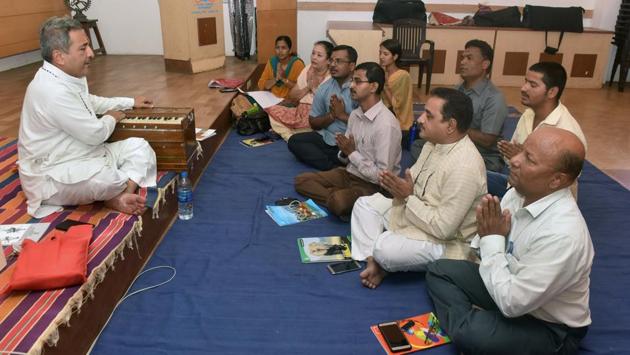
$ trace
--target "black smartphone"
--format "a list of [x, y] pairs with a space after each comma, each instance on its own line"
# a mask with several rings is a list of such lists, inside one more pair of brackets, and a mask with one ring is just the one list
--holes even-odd
[[361, 268], [361, 266], [357, 261], [353, 260], [351, 261], [345, 261], [328, 264], [327, 267], [331, 273], [332, 274], [334, 275], [342, 273], [354, 271], [362, 269]]
[[76, 220], [68, 219], [61, 222], [55, 226], [55, 230], [56, 229], [63, 231], [67, 231], [70, 227], [78, 225], [86, 225], [84, 224], [90, 225], [93, 227], [94, 225], [90, 223], [78, 221]]
[[378, 328], [389, 347], [392, 352], [399, 352], [404, 351], [411, 350], [411, 346], [396, 322], [389, 322], [385, 323], [378, 324]]

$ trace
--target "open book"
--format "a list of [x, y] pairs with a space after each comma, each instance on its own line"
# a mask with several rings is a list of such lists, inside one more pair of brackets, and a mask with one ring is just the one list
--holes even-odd
[[446, 344], [452, 341], [440, 327], [437, 318], [432, 311], [425, 314], [403, 319], [396, 321], [408, 342], [411, 346], [411, 350], [408, 351], [392, 353], [390, 350], [377, 325], [370, 326], [372, 331], [387, 354], [391, 355], [398, 354], [406, 354]]
[[276, 96], [269, 91], [250, 91], [244, 93], [249, 96], [255, 100], [261, 108], [265, 109], [272, 106], [276, 105], [283, 101], [283, 99]]
[[349, 236], [329, 236], [327, 237], [298, 238], [297, 241], [299, 251], [302, 263], [312, 263], [351, 260], [351, 242]]

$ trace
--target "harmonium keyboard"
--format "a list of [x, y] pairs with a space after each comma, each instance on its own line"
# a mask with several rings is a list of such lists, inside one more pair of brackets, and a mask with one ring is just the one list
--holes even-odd
[[187, 171], [190, 161], [195, 155], [197, 147], [195, 132], [194, 110], [190, 108], [155, 107], [151, 108], [135, 109], [124, 111], [126, 117], [117, 123], [114, 131], [108, 141], [112, 142], [134, 137], [145, 138], [156, 153], [158, 170]]

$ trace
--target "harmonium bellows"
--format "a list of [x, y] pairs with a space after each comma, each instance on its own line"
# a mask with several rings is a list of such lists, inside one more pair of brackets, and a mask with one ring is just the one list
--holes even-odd
[[195, 132], [194, 110], [190, 108], [156, 107], [152, 108], [136, 109], [124, 111], [126, 117], [117, 123], [114, 131], [108, 141], [112, 142], [134, 137], [145, 138], [156, 153], [158, 170], [164, 170], [183, 171], [188, 170], [189, 163], [195, 154], [197, 147]]

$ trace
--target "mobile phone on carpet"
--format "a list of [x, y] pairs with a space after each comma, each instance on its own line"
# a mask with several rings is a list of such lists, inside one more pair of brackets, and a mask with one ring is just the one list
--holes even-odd
[[392, 352], [399, 352], [404, 351], [411, 350], [411, 346], [398, 325], [397, 322], [389, 322], [385, 323], [378, 324], [378, 328], [386, 342], [388, 346]]
[[362, 269], [361, 268], [361, 264], [354, 260], [350, 261], [345, 261], [328, 264], [327, 267], [331, 273], [332, 274], [334, 275], [342, 273], [354, 271]]

